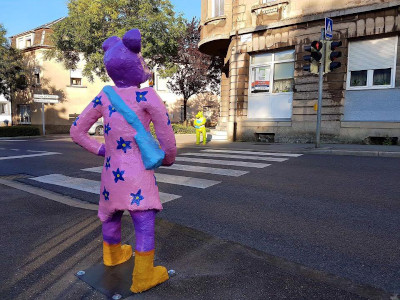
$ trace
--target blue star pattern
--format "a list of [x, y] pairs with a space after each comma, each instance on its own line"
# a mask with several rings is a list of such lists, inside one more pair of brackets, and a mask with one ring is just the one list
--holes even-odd
[[109, 193], [106, 189], [105, 186], [103, 192], [104, 193], [102, 193], [104, 197], [104, 198], [107, 202], [109, 199]]
[[141, 202], [144, 198], [141, 194], [141, 190], [140, 188], [136, 194], [132, 193], [130, 194], [132, 197], [131, 205], [135, 204], [136, 203], [138, 207], [140, 204], [140, 200]]
[[77, 126], [77, 122], [79, 119], [79, 117], [77, 117], [73, 123], [74, 126]]
[[136, 100], [139, 104], [142, 101], [147, 101], [147, 98], [146, 100], [145, 95], [149, 92], [147, 91], [143, 92], [136, 92]]
[[95, 97], [95, 99], [91, 102], [94, 103], [93, 106], [95, 109], [97, 105], [102, 105], [101, 98], [101, 96], [97, 97]]
[[121, 136], [119, 142], [117, 139], [117, 149], [122, 149], [125, 154], [127, 149], [132, 149], [130, 145], [131, 141], [124, 141], [122, 137]]
[[105, 126], [104, 131], [108, 136], [109, 130], [110, 132], [111, 128], [109, 124], [109, 123]]
[[113, 172], [115, 178], [114, 179], [115, 183], [119, 182], [118, 181], [118, 180], [125, 181], [123, 177], [123, 174], [126, 172], [122, 170], [119, 170], [119, 167], [116, 171], [112, 171], [112, 174]]
[[111, 156], [109, 157], [107, 157], [105, 167], [107, 171], [109, 167], [110, 169], [110, 164]]
[[116, 113], [116, 109], [111, 105], [108, 106], [109, 112], [109, 116], [110, 118], [115, 111]]
[[167, 119], [168, 117], [167, 125], [170, 125], [171, 123], [169, 116], [168, 112], [167, 114], [166, 112]]

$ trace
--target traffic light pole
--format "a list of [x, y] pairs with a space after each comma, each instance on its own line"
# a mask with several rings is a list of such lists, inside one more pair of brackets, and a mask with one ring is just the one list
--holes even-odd
[[321, 121], [321, 110], [322, 102], [323, 82], [323, 76], [325, 68], [325, 53], [326, 49], [325, 34], [325, 29], [321, 27], [321, 41], [323, 41], [323, 46], [322, 51], [323, 55], [319, 68], [319, 93], [318, 98], [317, 117], [316, 138], [316, 143], [315, 147], [318, 148], [320, 147], [320, 141]]

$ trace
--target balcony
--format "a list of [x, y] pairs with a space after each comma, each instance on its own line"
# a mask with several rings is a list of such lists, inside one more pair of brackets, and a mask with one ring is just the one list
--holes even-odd
[[203, 53], [214, 56], [217, 55], [225, 56], [230, 42], [230, 37], [229, 26], [227, 20], [227, 16], [223, 15], [215, 17], [206, 19], [204, 23], [200, 27], [200, 32], [201, 38], [199, 44], [199, 50]]

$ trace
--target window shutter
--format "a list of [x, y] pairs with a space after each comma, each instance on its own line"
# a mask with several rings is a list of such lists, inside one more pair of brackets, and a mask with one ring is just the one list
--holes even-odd
[[379, 39], [367, 40], [352, 42], [349, 43], [348, 70], [351, 71], [378, 69], [393, 68], [396, 53], [397, 41], [397, 37], [388, 37]]
[[70, 76], [72, 78], [82, 78], [82, 69], [77, 69], [75, 70], [71, 70], [70, 73], [71, 71]]

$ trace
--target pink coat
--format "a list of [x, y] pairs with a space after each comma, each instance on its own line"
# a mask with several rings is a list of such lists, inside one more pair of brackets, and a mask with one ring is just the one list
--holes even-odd
[[[71, 127], [70, 133], [73, 141], [89, 151], [97, 155], [103, 145], [88, 135], [88, 129], [102, 116], [104, 123], [105, 151], [105, 158], [101, 178], [100, 197], [98, 215], [101, 221], [105, 221], [110, 218], [115, 211], [122, 210], [147, 210], [151, 209], [162, 210], [156, 179], [153, 170], [146, 170], [143, 164], [140, 152], [134, 138], [136, 132], [133, 128], [112, 106], [105, 93], [101, 91], [99, 95], [89, 104], [75, 121]], [[146, 130], [149, 130], [150, 121], [153, 122], [158, 140], [166, 155], [163, 161], [163, 165], [170, 165], [174, 163], [177, 152], [175, 138], [169, 117], [164, 104], [153, 88], [140, 89], [135, 87], [121, 88], [113, 87], [114, 89], [131, 109], [136, 113]]]

